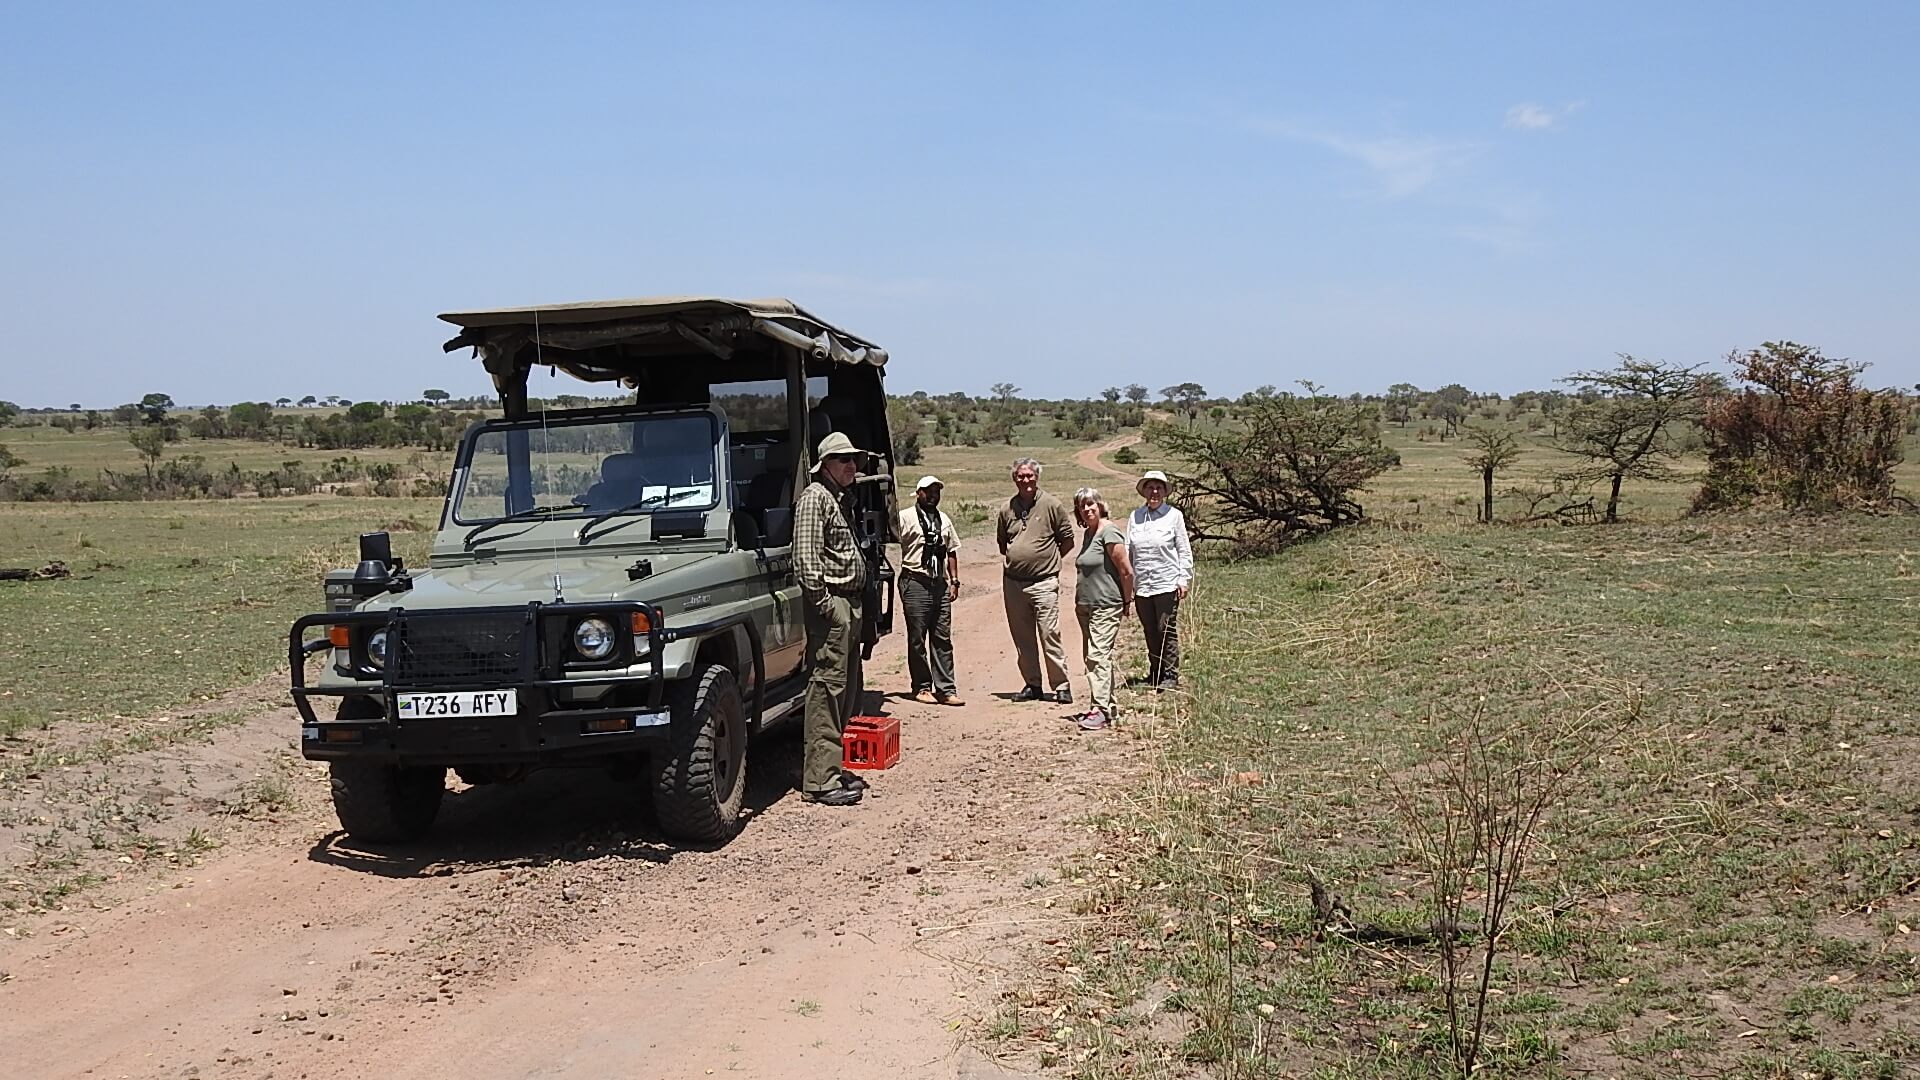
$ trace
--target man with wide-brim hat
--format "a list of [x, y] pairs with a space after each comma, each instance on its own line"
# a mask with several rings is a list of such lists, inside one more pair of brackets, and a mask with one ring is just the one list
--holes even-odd
[[804, 710], [802, 797], [808, 801], [837, 807], [859, 803], [867, 782], [842, 769], [844, 728], [855, 702], [850, 701], [852, 666], [856, 661], [868, 566], [857, 544], [853, 525], [852, 490], [862, 460], [867, 455], [843, 433], [833, 431], [820, 441], [812, 481], [796, 501], [792, 559], [793, 569], [802, 593], [810, 670]]
[[1172, 485], [1162, 470], [1148, 470], [1135, 485], [1145, 504], [1129, 515], [1128, 537], [1135, 592], [1135, 610], [1145, 635], [1149, 661], [1149, 683], [1156, 691], [1179, 688], [1179, 661], [1178, 615], [1180, 603], [1186, 598], [1193, 578], [1194, 563], [1186, 523], [1180, 510], [1166, 502]]
[[911, 699], [925, 704], [964, 705], [956, 687], [951, 632], [951, 608], [959, 593], [960, 581], [957, 554], [960, 542], [951, 518], [939, 508], [944, 483], [930, 474], [916, 482], [914, 505], [900, 510], [894, 528], [902, 548], [899, 593], [907, 630], [907, 653]]

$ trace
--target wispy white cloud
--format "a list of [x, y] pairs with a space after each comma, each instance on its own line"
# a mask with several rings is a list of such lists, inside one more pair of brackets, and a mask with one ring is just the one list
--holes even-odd
[[1522, 103], [1511, 106], [1506, 113], [1505, 124], [1507, 128], [1525, 131], [1542, 131], [1557, 127], [1561, 121], [1584, 105], [1584, 101], [1575, 101], [1561, 106], [1557, 109], [1533, 103]]
[[1479, 144], [1412, 136], [1355, 136], [1266, 120], [1255, 120], [1251, 126], [1265, 134], [1320, 146], [1364, 165], [1380, 183], [1380, 194], [1391, 199], [1405, 198], [1422, 191], [1447, 174], [1458, 169], [1478, 151]]

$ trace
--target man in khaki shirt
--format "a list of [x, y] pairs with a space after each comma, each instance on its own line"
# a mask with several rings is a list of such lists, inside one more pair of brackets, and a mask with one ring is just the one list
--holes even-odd
[[956, 687], [951, 632], [951, 605], [959, 594], [958, 535], [949, 516], [938, 508], [944, 483], [929, 474], [917, 482], [914, 505], [899, 511], [895, 529], [902, 547], [899, 593], [907, 628], [907, 657], [913, 700], [929, 704], [964, 705]]
[[[1055, 497], [1037, 490], [1041, 467], [1032, 457], [1015, 460], [1011, 474], [1017, 492], [1000, 511], [996, 538], [1003, 557], [1003, 599], [1024, 685], [1013, 700], [1032, 701], [1046, 696], [1064, 704], [1072, 700], [1059, 626], [1059, 573], [1062, 557], [1073, 549], [1076, 534], [1070, 513]], [[1046, 684], [1042, 683], [1041, 658], [1044, 653]]]

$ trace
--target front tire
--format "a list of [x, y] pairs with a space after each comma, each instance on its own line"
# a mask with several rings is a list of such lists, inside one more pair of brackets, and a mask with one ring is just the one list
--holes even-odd
[[738, 833], [746, 786], [746, 716], [735, 675], [723, 666], [709, 664], [697, 669], [693, 678], [674, 683], [667, 694], [671, 715], [669, 745], [653, 756], [653, 803], [662, 831], [673, 839], [706, 843], [723, 842]]
[[335, 760], [330, 765], [332, 799], [340, 825], [354, 840], [380, 843], [403, 842], [421, 837], [432, 826], [445, 793], [445, 768], [406, 767]]

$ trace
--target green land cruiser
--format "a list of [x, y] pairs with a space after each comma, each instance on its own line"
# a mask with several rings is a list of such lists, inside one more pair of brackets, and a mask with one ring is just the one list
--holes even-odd
[[[751, 737], [800, 711], [807, 674], [802, 601], [790, 561], [794, 499], [808, 481], [814, 446], [832, 430], [877, 453], [856, 487], [856, 528], [872, 569], [864, 642], [868, 650], [893, 620], [884, 552], [894, 500], [883, 379], [886, 352], [785, 301], [674, 297], [442, 314], [460, 330], [445, 349], [472, 349], [495, 381], [504, 416], [473, 425], [462, 438], [427, 568], [403, 567], [383, 532], [362, 536], [359, 567], [327, 574], [328, 611], [299, 618], [290, 630], [291, 695], [302, 719], [303, 755], [330, 763], [333, 799], [342, 829], [362, 842], [418, 838], [437, 816], [450, 767], [468, 784], [510, 782], [542, 766], [595, 766], [646, 779], [662, 832], [680, 841], [722, 842], [739, 830]], [[632, 390], [632, 404], [563, 410], [529, 409], [528, 374], [540, 367]], [[316, 678], [309, 678], [308, 657], [325, 653]]]

